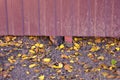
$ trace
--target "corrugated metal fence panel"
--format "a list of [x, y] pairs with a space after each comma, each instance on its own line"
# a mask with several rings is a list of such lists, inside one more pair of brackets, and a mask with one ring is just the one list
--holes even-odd
[[7, 15], [6, 17], [6, 11], [5, 0], [0, 0], [0, 35], [6, 35], [7, 33], [7, 24], [6, 21], [7, 23], [6, 19]]
[[23, 27], [22, 14], [21, 16], [22, 12], [22, 7], [21, 0], [7, 0], [7, 6], [6, 4], [7, 8], [7, 12], [8, 18], [7, 17], [8, 21], [8, 31], [9, 29], [8, 34], [11, 35], [23, 35]]
[[38, 5], [38, 0], [23, 0], [23, 4], [24, 16], [24, 35], [39, 35], [39, 21], [40, 23], [39, 18]]
[[113, 32], [113, 36], [120, 36], [120, 0], [114, 0], [113, 4], [114, 3], [113, 10], [112, 14], [113, 13], [112, 17], [113, 15], [113, 21], [112, 26]]
[[99, 36], [116, 37], [120, 37], [120, 0], [0, 0], [0, 35], [48, 35], [46, 36], [53, 35], [72, 36]]

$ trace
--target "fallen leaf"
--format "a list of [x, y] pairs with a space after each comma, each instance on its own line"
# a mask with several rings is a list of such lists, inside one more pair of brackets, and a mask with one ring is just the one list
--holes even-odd
[[3, 69], [2, 66], [1, 68], [0, 66], [0, 73]]
[[65, 47], [64, 44], [61, 44], [59, 47], [59, 49], [63, 49]]
[[92, 53], [88, 53], [87, 56], [92, 59], [93, 57], [94, 59], [94, 55]]
[[100, 43], [101, 42], [101, 38], [96, 38], [95, 41], [95, 43]]
[[35, 54], [35, 51], [33, 50], [29, 50], [30, 53]]
[[7, 42], [11, 41], [11, 37], [9, 36], [5, 36], [4, 38], [6, 42]]
[[63, 64], [62, 63], [58, 63], [58, 65], [53, 65], [50, 67], [58, 69], [63, 67]]
[[100, 56], [96, 59], [100, 60], [104, 60], [105, 59], [104, 56]]
[[42, 48], [45, 46], [43, 44], [39, 44], [39, 47]]
[[37, 46], [32, 46], [31, 49], [35, 49], [36, 47]]
[[109, 79], [112, 79], [116, 77], [117, 76], [111, 75], [107, 75], [109, 76], [105, 76]]
[[16, 61], [13, 56], [12, 56], [8, 58], [8, 61], [12, 64], [16, 62]]
[[20, 57], [22, 57], [22, 60], [25, 60], [30, 58], [25, 54], [24, 54]]
[[30, 68], [36, 67], [38, 65], [36, 64], [32, 63], [34, 64], [30, 64], [29, 67]]
[[120, 51], [120, 48], [118, 47], [114, 48], [118, 51]]
[[80, 40], [78, 38], [74, 38], [75, 43], [76, 42]]
[[80, 48], [80, 44], [76, 43], [74, 43], [74, 45], [78, 50]]
[[70, 63], [74, 63], [74, 60], [70, 60]]
[[73, 49], [76, 51], [80, 50], [75, 46], [73, 46]]
[[118, 62], [114, 59], [112, 59], [111, 62], [112, 65], [114, 65]]
[[105, 77], [109, 75], [110, 74], [106, 72], [102, 72], [102, 75]]
[[38, 78], [40, 79], [38, 80], [44, 80], [45, 78], [45, 76], [44, 75], [40, 75]]
[[26, 71], [26, 74], [29, 75], [31, 73], [28, 71]]
[[15, 67], [14, 66], [10, 66], [9, 69], [11, 72]]
[[52, 60], [49, 58], [45, 58], [44, 57], [43, 62], [48, 63]]
[[61, 58], [68, 59], [68, 56], [66, 54], [62, 54], [61, 57]]
[[99, 46], [91, 46], [93, 47], [89, 50], [92, 52], [98, 51], [100, 48]]
[[72, 72], [73, 67], [71, 65], [67, 64], [64, 66], [64, 69], [68, 71], [68, 72]]

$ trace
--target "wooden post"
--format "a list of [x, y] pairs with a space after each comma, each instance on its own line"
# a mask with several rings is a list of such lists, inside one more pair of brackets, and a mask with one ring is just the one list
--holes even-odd
[[65, 42], [68, 43], [72, 43], [72, 36], [65, 36], [64, 39], [65, 37]]

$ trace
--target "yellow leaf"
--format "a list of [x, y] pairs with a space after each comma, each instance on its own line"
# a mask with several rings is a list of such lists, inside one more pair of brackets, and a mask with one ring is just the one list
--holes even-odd
[[35, 49], [35, 46], [32, 46], [31, 49]]
[[76, 57], [77, 56], [79, 55], [79, 52], [76, 52], [74, 53]]
[[89, 50], [92, 52], [98, 51], [100, 48], [99, 46], [91, 46], [93, 47]]
[[20, 57], [23, 55], [19, 53], [17, 56]]
[[80, 47], [80, 45], [78, 43], [74, 43], [74, 45], [78, 50]]
[[23, 67], [28, 66], [26, 64], [22, 64]]
[[72, 48], [76, 51], [80, 50], [75, 46]]
[[26, 54], [23, 54], [22, 56], [22, 60], [25, 60], [29, 58]]
[[35, 46], [38, 47], [39, 47], [39, 43], [36, 43]]
[[8, 58], [8, 61], [11, 63], [15, 63], [16, 62], [15, 58], [14, 60], [12, 55], [11, 57]]
[[58, 47], [61, 49], [65, 48], [64, 47], [64, 44], [62, 44]]
[[114, 48], [118, 51], [120, 51], [120, 48], [118, 47]]
[[36, 67], [38, 65], [36, 64], [32, 63], [34, 64], [30, 64], [29, 67], [30, 68]]
[[9, 70], [13, 70], [15, 67], [14, 66], [10, 66], [9, 69]]
[[74, 61], [72, 60], [70, 60], [70, 63], [74, 63]]
[[74, 40], [76, 43], [79, 39], [78, 38], [74, 38]]
[[29, 71], [25, 71], [27, 72], [25, 73], [29, 75], [31, 73]]
[[33, 58], [37, 58], [37, 55], [35, 55], [31, 57], [31, 58], [35, 59]]
[[49, 63], [51, 60], [50, 58], [45, 58], [44, 57], [43, 62]]
[[100, 56], [96, 59], [100, 60], [104, 60], [105, 59], [104, 56]]
[[90, 70], [88, 69], [83, 70], [87, 73], [88, 72], [90, 72]]
[[52, 65], [52, 68], [54, 68], [58, 69], [63, 67], [63, 64], [62, 63], [58, 63], [58, 65]]
[[45, 46], [43, 44], [37, 43], [34, 45], [37, 47], [43, 48]]
[[45, 46], [42, 44], [40, 44], [39, 47], [42, 48]]
[[39, 78], [39, 80], [44, 80], [45, 76], [43, 75], [41, 75], [37, 78]]
[[30, 53], [35, 54], [35, 51], [31, 50], [29, 50]]
[[87, 56], [90, 58], [94, 58], [94, 55], [92, 53], [88, 53]]

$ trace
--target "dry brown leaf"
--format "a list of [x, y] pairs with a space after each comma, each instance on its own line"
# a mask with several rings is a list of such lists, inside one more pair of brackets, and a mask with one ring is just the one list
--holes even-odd
[[101, 42], [101, 38], [96, 38], [95, 41], [95, 43], [100, 43]]
[[64, 69], [68, 71], [68, 72], [72, 72], [73, 67], [71, 65], [67, 64], [64, 66]]
[[112, 79], [117, 77], [114, 75], [109, 75], [105, 77], [109, 78], [107, 79]]
[[61, 58], [68, 59], [68, 56], [66, 54], [62, 54], [61, 57]]
[[9, 36], [5, 36], [4, 38], [6, 42], [7, 42], [11, 41], [11, 37]]
[[102, 72], [102, 74], [105, 78], [106, 77], [110, 74], [106, 72]]

